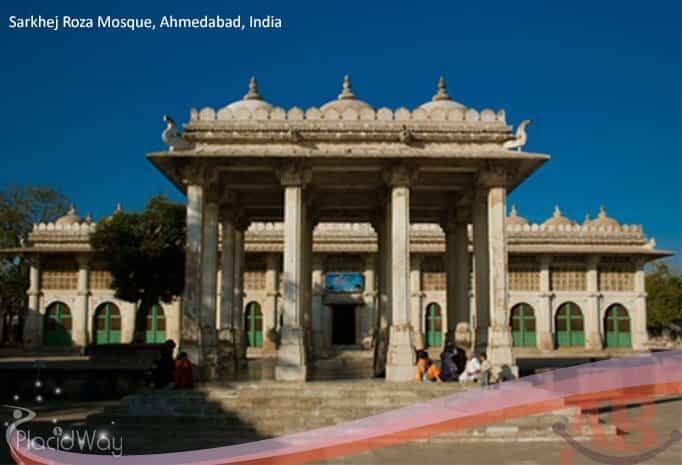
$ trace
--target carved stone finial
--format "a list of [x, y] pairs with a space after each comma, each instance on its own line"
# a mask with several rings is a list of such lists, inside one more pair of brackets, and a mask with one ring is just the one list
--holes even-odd
[[528, 138], [526, 131], [526, 127], [531, 124], [532, 120], [524, 120], [517, 128], [514, 139], [507, 141], [503, 143], [503, 148], [508, 149], [512, 149], [516, 148], [518, 152], [524, 147], [527, 142]]
[[447, 100], [451, 100], [446, 87], [446, 82], [444, 76], [440, 76], [438, 83], [438, 90], [436, 94], [432, 98], [433, 101]]
[[76, 208], [74, 203], [71, 203], [69, 209], [67, 213], [67, 215], [77, 215], [77, 213]]
[[88, 212], [86, 218], [85, 217], [85, 222], [90, 224], [91, 223], [93, 222], [93, 217], [91, 212]]
[[585, 216], [584, 220], [583, 225], [589, 225], [591, 223], [591, 219], [589, 214], [588, 212]]
[[558, 218], [562, 216], [562, 213], [559, 205], [555, 205], [553, 215], [554, 218]]
[[517, 207], [515, 203], [513, 204], [512, 205], [511, 211], [510, 213], [510, 217], [518, 217]]
[[118, 202], [116, 208], [114, 212], [114, 214], [123, 212], [123, 210], [121, 202]]
[[162, 139], [169, 147], [169, 151], [180, 150], [187, 150], [193, 148], [194, 144], [183, 139], [181, 134], [174, 119], [167, 115], [163, 115], [163, 121], [167, 123], [167, 127], [162, 134]]
[[598, 218], [606, 218], [606, 211], [604, 206], [602, 205], [600, 205], [600, 212], [599, 210]]
[[349, 75], [345, 75], [344, 77], [342, 89], [341, 95], [340, 93], [338, 97], [340, 100], [349, 99], [354, 99], [356, 98], [351, 88], [351, 84], [350, 80]]
[[262, 100], [262, 98], [259, 93], [258, 90], [257, 80], [256, 80], [255, 76], [252, 76], [249, 83], [249, 89], [248, 93], [244, 95], [244, 100]]

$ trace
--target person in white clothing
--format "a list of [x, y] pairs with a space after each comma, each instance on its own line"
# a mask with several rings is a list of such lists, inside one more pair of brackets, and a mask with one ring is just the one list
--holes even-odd
[[459, 377], [459, 382], [475, 382], [479, 379], [481, 370], [481, 366], [479, 361], [477, 357], [472, 354], [470, 354], [467, 361], [464, 372], [463, 371]]

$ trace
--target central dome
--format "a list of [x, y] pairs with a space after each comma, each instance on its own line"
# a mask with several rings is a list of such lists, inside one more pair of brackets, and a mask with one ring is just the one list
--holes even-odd
[[225, 107], [233, 112], [244, 109], [248, 110], [249, 112], [253, 112], [258, 109], [264, 109], [268, 110], [272, 109], [272, 105], [268, 102], [264, 101], [258, 91], [258, 85], [255, 76], [250, 80], [248, 93], [242, 99], [229, 104]]
[[553, 216], [546, 220], [542, 225], [549, 226], [571, 226], [575, 224], [573, 221], [563, 216], [560, 209], [558, 205], [554, 208]]
[[347, 110], [352, 109], [359, 113], [360, 111], [365, 109], [374, 110], [372, 106], [365, 102], [357, 99], [351, 89], [351, 84], [348, 74], [344, 78], [342, 91], [337, 100], [333, 100], [324, 104], [320, 109], [323, 113], [330, 108], [341, 114]]
[[83, 220], [77, 213], [74, 205], [72, 204], [69, 209], [67, 213], [63, 216], [57, 219], [55, 222], [58, 225], [64, 225], [79, 224], [83, 222]]
[[438, 92], [433, 96], [431, 101], [423, 104], [419, 108], [424, 110], [430, 113], [436, 109], [440, 109], [447, 113], [451, 110], [457, 109], [462, 110], [467, 109], [464, 105], [451, 99], [447, 91], [445, 79], [441, 76], [438, 83]]

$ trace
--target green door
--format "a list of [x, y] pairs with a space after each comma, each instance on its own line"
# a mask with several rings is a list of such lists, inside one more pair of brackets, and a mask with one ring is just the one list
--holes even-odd
[[94, 344], [113, 344], [121, 342], [121, 318], [119, 310], [116, 305], [110, 303], [106, 303], [99, 306], [95, 314], [95, 323]]
[[163, 343], [166, 339], [165, 327], [166, 325], [165, 318], [162, 307], [156, 304], [151, 307], [147, 314], [146, 323], [146, 336], [145, 341], [148, 343]]
[[511, 321], [513, 345], [517, 347], [536, 347], [536, 325], [533, 308], [530, 305], [522, 303], [513, 307], [511, 313]]
[[248, 347], [262, 347], [263, 343], [263, 333], [262, 329], [263, 323], [263, 319], [262, 312], [258, 303], [252, 302], [247, 305], [245, 316], [245, 330], [247, 334]]
[[72, 325], [72, 320], [69, 308], [65, 303], [57, 302], [52, 304], [47, 308], [45, 316], [44, 341], [44, 345], [49, 346], [70, 346], [72, 343], [71, 333]]
[[557, 348], [566, 347], [584, 347], [585, 343], [583, 316], [582, 312], [576, 304], [572, 303], [565, 303], [558, 309], [556, 317], [556, 344]]
[[614, 304], [607, 309], [605, 316], [605, 347], [631, 347], [631, 339], [630, 318], [628, 312], [622, 305]]
[[435, 303], [432, 303], [427, 306], [426, 321], [426, 343], [427, 347], [437, 347], [442, 345], [442, 320], [441, 309], [439, 305]]

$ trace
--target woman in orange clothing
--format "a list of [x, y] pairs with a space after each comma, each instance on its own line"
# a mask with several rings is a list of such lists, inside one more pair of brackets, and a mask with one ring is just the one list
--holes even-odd
[[418, 358], [416, 368], [416, 381], [422, 383], [429, 383], [440, 382], [440, 371], [435, 363], [432, 362], [425, 351], [420, 351], [418, 354]]
[[174, 373], [174, 381], [175, 389], [193, 389], [193, 379], [192, 366], [186, 352], [182, 352], [177, 356], [176, 365]]

